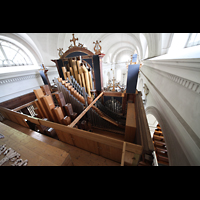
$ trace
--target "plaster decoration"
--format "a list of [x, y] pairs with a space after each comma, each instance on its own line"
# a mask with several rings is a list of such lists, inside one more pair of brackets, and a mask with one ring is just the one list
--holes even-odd
[[[148, 85], [151, 91], [151, 98], [155, 99], [153, 100], [155, 101], [148, 101], [152, 103], [147, 105], [147, 108], [152, 105], [156, 106], [160, 111], [162, 113], [162, 117], [165, 119], [165, 123], [161, 123], [161, 120], [157, 116], [152, 113], [158, 120], [161, 125], [162, 129], [164, 129], [165, 124], [168, 124], [167, 127], [174, 131], [173, 132], [172, 134], [170, 131], [166, 131], [167, 136], [166, 141], [167, 147], [169, 147], [168, 150], [173, 152], [172, 154], [170, 153], [173, 158], [173, 163], [176, 165], [180, 165], [174, 160], [182, 159], [185, 155], [189, 162], [189, 165], [199, 165], [200, 163], [199, 156], [200, 150], [200, 140], [197, 134], [199, 134], [194, 132], [190, 126], [185, 120], [178, 112], [169, 101], [151, 81], [141, 69], [142, 76], [143, 75], [148, 82], [149, 83]], [[173, 137], [175, 136], [177, 144], [173, 143]], [[177, 149], [175, 153], [173, 149], [176, 147], [177, 147]], [[184, 155], [181, 154], [182, 149], [184, 151]], [[177, 146], [178, 145], [179, 145], [181, 149], [180, 150]], [[183, 160], [184, 163], [187, 160]], [[170, 141], [167, 140], [168, 137]], [[147, 114], [149, 114], [148, 111]], [[170, 161], [170, 156], [169, 159]]]
[[34, 75], [30, 75], [15, 77], [11, 78], [3, 79], [0, 80], [0, 85], [5, 84], [11, 83], [15, 82], [29, 79], [38, 78], [40, 77], [40, 74], [32, 74]]
[[149, 79], [142, 71], [141, 72], [145, 77], [148, 81], [153, 87], [163, 100], [168, 106], [169, 108], [177, 118], [183, 126], [187, 131], [191, 137], [198, 147], [199, 149], [200, 147], [200, 140], [197, 135], [186, 122], [182, 117], [171, 104], [164, 96], [157, 88]]
[[199, 94], [200, 94], [200, 84], [191, 80], [175, 75], [170, 73], [166, 72], [163, 71], [158, 69], [152, 68], [153, 70], [154, 71], [159, 74], [169, 79], [174, 82], [183, 86], [190, 90], [191, 90]]
[[144, 93], [146, 97], [149, 93], [149, 89], [145, 83], [144, 85], [143, 89], [144, 87]]

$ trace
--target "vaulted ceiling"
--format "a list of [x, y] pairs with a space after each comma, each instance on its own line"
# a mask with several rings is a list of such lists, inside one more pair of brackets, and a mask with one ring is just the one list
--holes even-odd
[[[93, 42], [97, 40], [101, 41], [100, 45], [102, 46], [102, 52], [106, 54], [104, 58], [104, 62], [113, 63], [119, 60], [119, 56], [126, 53], [130, 55], [134, 53], [135, 49], [139, 55], [140, 59], [144, 57], [143, 52], [140, 36], [140, 33], [75, 33], [75, 38], [79, 38], [76, 44], [81, 43], [85, 45], [88, 49], [94, 52], [94, 46]], [[43, 57], [43, 61], [48, 65], [51, 63], [48, 60], [55, 58], [58, 58], [58, 53], [57, 48], [63, 48], [64, 53], [71, 44], [70, 39], [72, 39], [72, 33], [26, 33], [31, 38], [38, 48]], [[148, 44], [148, 39], [153, 39], [154, 43], [159, 34], [154, 36], [146, 34]], [[149, 49], [154, 53], [156, 47], [155, 42], [152, 48]]]
[[[162, 54], [162, 44], [165, 44], [165, 49], [168, 44], [168, 41], [163, 43], [166, 37], [170, 42], [170, 38], [174, 35], [171, 33], [167, 34], [164, 39], [162, 33], [144, 33], [141, 38], [141, 33], [75, 33], [75, 38], [79, 38], [76, 43], [78, 46], [78, 43], [84, 44], [88, 49], [94, 52], [94, 46], [93, 42], [97, 40], [101, 41], [102, 51], [105, 55], [103, 62], [107, 63], [114, 63], [119, 61], [122, 56], [125, 57], [130, 56], [136, 50], [139, 56], [139, 59], [143, 59], [144, 57], [146, 46], [144, 45], [148, 45], [148, 57], [156, 56]], [[55, 64], [50, 60], [52, 59], [59, 58], [57, 48], [63, 48], [63, 52], [65, 52], [71, 44], [70, 39], [72, 39], [72, 33], [13, 33], [8, 36], [19, 40], [25, 44], [26, 43], [27, 48], [33, 52], [39, 64], [43, 63], [47, 66], [51, 66]], [[7, 33], [3, 35], [8, 35]]]

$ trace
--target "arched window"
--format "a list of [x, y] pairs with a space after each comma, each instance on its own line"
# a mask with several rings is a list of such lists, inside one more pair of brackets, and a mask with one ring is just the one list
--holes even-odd
[[20, 66], [27, 65], [33, 65], [33, 63], [30, 58], [24, 50], [17, 46], [17, 45], [5, 40], [1, 39], [0, 40], [0, 67]]
[[187, 42], [186, 47], [191, 47], [192, 46], [199, 45], [200, 43], [200, 33], [190, 33], [190, 35]]

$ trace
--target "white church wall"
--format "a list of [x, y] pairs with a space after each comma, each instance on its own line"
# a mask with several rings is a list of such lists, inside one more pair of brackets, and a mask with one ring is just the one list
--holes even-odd
[[[198, 91], [196, 86], [196, 90], [192, 90], [194, 85], [190, 87], [186, 87], [182, 85], [183, 79], [175, 77], [164, 72], [161, 73], [159, 70], [152, 69], [153, 65], [147, 62], [147, 67], [145, 62], [143, 67], [142, 65], [140, 79], [142, 78], [149, 89], [149, 93], [147, 97], [146, 108], [147, 113], [152, 114], [157, 111], [157, 116], [155, 116], [161, 125], [166, 142], [169, 153], [169, 159], [171, 165], [200, 165], [199, 137], [200, 139], [199, 130], [200, 126], [199, 124], [200, 112], [198, 108], [200, 101]], [[182, 82], [175, 82], [180, 81]], [[181, 72], [181, 66], [180, 69]]]
[[43, 84], [43, 83], [42, 79], [40, 75], [37, 71], [33, 70], [34, 71], [30, 71], [27, 73], [18, 73], [0, 74], [0, 92], [1, 90], [0, 98], [0, 102], [6, 101], [13, 98], [32, 92], [33, 92], [34, 89], [38, 89], [39, 86]]
[[[0, 92], [1, 90], [0, 97], [0, 102], [6, 101], [13, 98], [32, 92], [33, 92], [34, 89], [38, 89], [41, 85], [44, 85], [43, 81], [39, 72], [39, 70], [30, 70], [28, 71], [12, 72], [1, 74], [0, 75]], [[47, 72], [51, 86], [53, 83], [53, 78], [56, 77], [57, 79], [58, 75], [57, 68], [53, 67], [48, 69], [49, 71]]]
[[[46, 48], [50, 48], [53, 46], [48, 46], [46, 43], [46, 39], [51, 40], [53, 35], [51, 35], [46, 38], [46, 34], [40, 34], [40, 37], [38, 37], [38, 34], [12, 33], [1, 33], [0, 38], [13, 43], [18, 46], [22, 49], [28, 54], [32, 61], [34, 65], [23, 66], [5, 67], [1, 67], [0, 74], [0, 102], [6, 101], [13, 98], [32, 92], [34, 89], [38, 89], [40, 86], [44, 84], [40, 75], [39, 69], [41, 69], [40, 64], [44, 63], [44, 65], [49, 71], [47, 72], [49, 79], [50, 83], [53, 84], [52, 79], [59, 76], [56, 67], [48, 67], [56, 65], [49, 59], [55, 58], [56, 54], [56, 50], [49, 52], [45, 52]], [[56, 40], [51, 44], [55, 46]], [[43, 40], [45, 36], [45, 40]], [[31, 40], [34, 39], [34, 43], [33, 40]], [[44, 62], [45, 59], [45, 64]]]

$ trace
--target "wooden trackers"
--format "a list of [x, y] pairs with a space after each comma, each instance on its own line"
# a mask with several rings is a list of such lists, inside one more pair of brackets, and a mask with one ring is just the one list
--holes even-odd
[[126, 126], [125, 129], [125, 141], [133, 143], [135, 138], [136, 128], [136, 119], [135, 104], [133, 103], [128, 103], [127, 108]]

